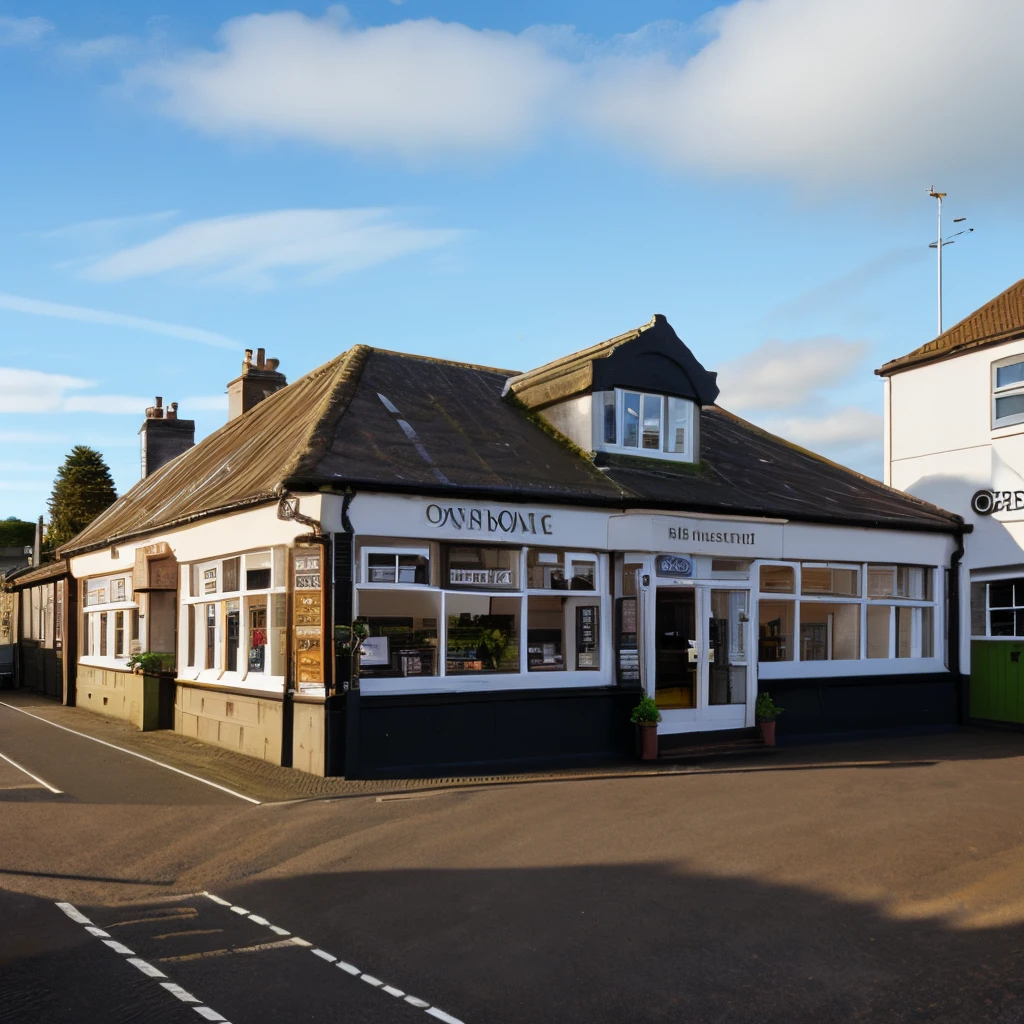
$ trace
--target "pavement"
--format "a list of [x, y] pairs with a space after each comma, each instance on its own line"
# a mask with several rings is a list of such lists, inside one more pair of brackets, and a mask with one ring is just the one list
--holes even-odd
[[[372, 789], [256, 803], [0, 706], [0, 752], [21, 767], [0, 760], [0, 1020], [17, 1024], [40, 1021], [312, 1021], [629, 1024], [639, 1022], [810, 1024], [863, 1021], [1007, 1024], [1024, 1022], [1024, 734], [968, 730], [944, 735], [877, 738], [781, 750], [775, 758], [606, 777], [552, 777], [532, 782]], [[216, 780], [244, 795], [246, 779], [223, 770]]]

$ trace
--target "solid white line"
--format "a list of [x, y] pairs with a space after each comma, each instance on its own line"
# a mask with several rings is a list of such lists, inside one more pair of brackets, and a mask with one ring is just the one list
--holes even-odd
[[129, 958], [128, 962], [132, 964], [143, 973], [150, 977], [158, 978], [166, 978], [167, 976], [157, 968], [145, 961], [139, 958]]
[[105, 944], [115, 952], [120, 954], [129, 956], [134, 955], [133, 951], [119, 942], [112, 940], [103, 940]]
[[177, 997], [180, 1001], [195, 1003], [200, 1003], [201, 1001], [182, 988], [180, 985], [172, 982], [160, 982], [161, 986]]
[[331, 954], [319, 948], [315, 948], [310, 951], [315, 955], [329, 962], [333, 963], [337, 958]]
[[442, 1011], [435, 1007], [432, 1007], [426, 1010], [426, 1013], [447, 1024], [464, 1024], [460, 1020]]
[[205, 1006], [192, 1007], [198, 1013], [206, 1019], [212, 1021], [223, 1022], [227, 1020], [217, 1012]]
[[64, 792], [52, 786], [48, 783], [28, 770], [11, 758], [1, 753], [0, 758], [1, 758], [47, 789], [53, 794], [62, 795]]
[[85, 925], [92, 925], [92, 921], [79, 912], [74, 906], [69, 903], [63, 902], [57, 902], [55, 905], [70, 918], [77, 923]]
[[231, 789], [147, 756], [55, 723], [0, 700], [0, 705], [19, 712], [46, 724], [146, 761], [226, 793], [230, 795], [255, 805], [260, 805], [261, 801], [237, 792]]

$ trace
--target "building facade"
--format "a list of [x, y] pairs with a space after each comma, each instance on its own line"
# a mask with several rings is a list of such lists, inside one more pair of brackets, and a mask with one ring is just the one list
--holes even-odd
[[1024, 646], [1024, 613], [1018, 622], [1017, 608], [1024, 609], [1024, 280], [1012, 286], [934, 340], [877, 370], [885, 381], [886, 483], [961, 514], [971, 528], [963, 561], [961, 632], [961, 669], [971, 677], [965, 715], [979, 722], [1024, 723], [1024, 679], [1019, 662]]
[[77, 704], [126, 716], [132, 651], [161, 653], [174, 687], [174, 727], [187, 734], [307, 771], [356, 777], [535, 767], [621, 756], [633, 746], [629, 710], [645, 690], [659, 703], [663, 748], [696, 734], [728, 736], [753, 728], [756, 695], [767, 689], [786, 709], [781, 736], [896, 727], [944, 727], [956, 722], [960, 680], [956, 629], [949, 631], [963, 530], [961, 518], [829, 462], [754, 427], [717, 406], [718, 386], [661, 316], [642, 327], [525, 374], [356, 346], [289, 386], [272, 365], [273, 387], [239, 403], [225, 427], [147, 476], [63, 550], [80, 591]]

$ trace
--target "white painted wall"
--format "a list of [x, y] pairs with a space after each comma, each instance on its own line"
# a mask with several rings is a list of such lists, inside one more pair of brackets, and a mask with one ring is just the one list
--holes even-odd
[[593, 451], [595, 447], [592, 421], [593, 397], [588, 394], [566, 400], [547, 407], [539, 412], [540, 416], [585, 451]]

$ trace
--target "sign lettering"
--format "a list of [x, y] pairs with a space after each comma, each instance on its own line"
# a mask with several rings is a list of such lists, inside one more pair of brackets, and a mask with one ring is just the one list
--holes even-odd
[[425, 508], [427, 523], [438, 528], [452, 528], [469, 532], [482, 532], [515, 535], [547, 536], [553, 534], [552, 514], [506, 509], [495, 510], [454, 506], [443, 506], [432, 503]]
[[1024, 509], [1024, 490], [1008, 491], [979, 490], [971, 498], [971, 508], [976, 514], [986, 516], [998, 512], [1018, 511]]

